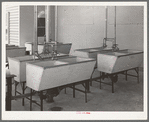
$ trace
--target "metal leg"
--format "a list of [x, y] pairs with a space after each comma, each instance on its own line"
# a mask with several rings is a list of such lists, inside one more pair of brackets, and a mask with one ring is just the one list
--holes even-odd
[[41, 91], [40, 94], [41, 106], [41, 111], [43, 111], [43, 91]]
[[15, 97], [16, 95], [17, 91], [16, 93], [17, 89], [17, 84], [15, 80]]
[[85, 83], [85, 103], [87, 103], [87, 88], [86, 90], [87, 86], [87, 83]]
[[90, 80], [91, 78], [90, 82], [90, 86], [92, 86], [92, 76], [95, 70], [95, 67], [91, 75]]
[[65, 89], [65, 95], [66, 93], [66, 87]]
[[86, 81], [86, 86], [87, 92], [90, 92], [90, 86], [89, 85], [90, 79], [87, 83]]
[[99, 80], [100, 84], [100, 90], [101, 88], [101, 71], [100, 74], [100, 80], [99, 78], [100, 82]]
[[137, 81], [139, 84], [139, 68], [140, 67], [136, 68], [137, 72]]
[[[25, 92], [25, 82], [21, 83], [23, 84], [22, 90], [22, 94], [26, 93]], [[24, 98], [22, 98], [22, 106], [24, 106]]]
[[12, 91], [12, 78], [10, 77], [11, 78], [7, 78], [7, 87], [6, 100], [6, 111], [11, 111], [11, 99], [12, 93], [11, 95]]
[[114, 81], [112, 79], [112, 93], [114, 93]]
[[73, 98], [75, 98], [75, 85], [73, 85]]
[[30, 93], [31, 91], [30, 102], [30, 111], [32, 111], [32, 88], [31, 90]]
[[92, 86], [92, 79], [90, 82], [90, 86]]
[[134, 69], [136, 71], [137, 75], [136, 78], [137, 76], [137, 81], [139, 84], [139, 67], [138, 67]]
[[127, 69], [126, 71], [125, 78], [127, 82]]

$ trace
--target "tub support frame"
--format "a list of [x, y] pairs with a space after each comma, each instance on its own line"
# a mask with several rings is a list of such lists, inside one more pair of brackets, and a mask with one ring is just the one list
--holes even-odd
[[[73, 83], [61, 86], [59, 86], [63, 89], [64, 87], [64, 89], [68, 87], [73, 89], [73, 96], [75, 99], [75, 90], [79, 91], [83, 93], [85, 93], [85, 103], [87, 103], [87, 93], [89, 85], [90, 79], [86, 80], [85, 80]], [[44, 90], [40, 91], [39, 90], [40, 98], [40, 105], [38, 104], [40, 106], [40, 110], [43, 111], [43, 99], [44, 99], [43, 95], [43, 91], [46, 91]], [[32, 103], [35, 103], [33, 102], [34, 100], [32, 98], [33, 94], [32, 96], [33, 91], [31, 88], [30, 93], [30, 111], [32, 111]], [[75, 88], [76, 85], [80, 85], [78, 84], [86, 84], [84, 85], [85, 91], [81, 90], [77, 88]], [[58, 88], [57, 86], [56, 88]]]
[[[10, 77], [12, 78], [7, 78], [8, 83], [7, 81], [8, 91], [6, 97], [6, 110], [11, 111], [11, 101], [13, 100], [20, 99], [21, 97], [22, 101], [22, 105], [24, 106], [24, 100], [25, 98], [29, 100], [30, 100], [30, 111], [32, 111], [32, 104], [34, 103], [39, 106], [40, 106], [40, 110], [43, 111], [43, 99], [45, 99], [45, 95], [44, 97], [43, 92], [47, 90], [37, 91], [36, 91], [30, 88], [30, 93], [26, 93], [25, 95], [25, 90], [27, 87], [27, 86], [25, 87], [25, 83], [27, 82], [23, 82], [22, 87], [22, 93], [21, 93], [16, 90], [15, 92], [15, 96], [12, 96], [12, 81], [13, 77], [16, 77], [14, 76]], [[87, 94], [89, 90], [89, 85], [90, 79], [86, 79], [88, 80], [85, 80], [69, 84], [61, 86], [60, 86], [63, 90], [63, 88], [66, 89], [68, 87], [73, 89], [73, 96], [75, 99], [75, 90], [79, 91], [83, 93], [85, 93], [85, 103], [87, 103]], [[38, 103], [34, 100], [33, 99], [33, 95], [37, 94], [38, 93], [40, 99], [40, 103]], [[82, 90], [74, 87], [77, 85], [80, 85], [81, 83], [84, 86], [85, 90], [85, 91]], [[19, 84], [17, 81], [15, 85], [17, 86]], [[18, 93], [19, 95], [16, 94]]]
[[[22, 82], [18, 83], [20, 82], [14, 81], [15, 83], [15, 95], [16, 97], [18, 92], [19, 95], [21, 95], [25, 94], [25, 91], [27, 87], [25, 86], [26, 82], [27, 81]], [[21, 85], [22, 93], [21, 93], [18, 91], [17, 90], [17, 86], [20, 84]], [[25, 100], [25, 98], [22, 98], [22, 106], [24, 106]]]
[[[91, 84], [92, 86], [92, 81], [95, 81], [100, 83], [99, 87], [100, 87], [101, 90], [101, 84], [104, 84], [112, 86], [112, 93], [114, 93], [114, 82], [115, 84], [118, 80], [118, 74], [122, 74], [125, 75], [125, 79], [127, 82], [128, 76], [135, 77], [137, 78], [137, 83], [139, 83], [139, 67], [137, 67], [135, 68], [129, 69], [124, 71], [119, 72], [110, 74], [102, 72], [100, 72], [100, 77], [94, 78], [92, 78], [92, 76], [96, 68], [94, 70], [91, 76], [90, 86]], [[111, 84], [109, 83], [102, 82], [101, 79], [105, 80], [103, 79], [106, 78], [110, 78], [111, 82]], [[130, 70], [135, 70], [135, 71], [137, 75], [128, 74], [128, 71]]]

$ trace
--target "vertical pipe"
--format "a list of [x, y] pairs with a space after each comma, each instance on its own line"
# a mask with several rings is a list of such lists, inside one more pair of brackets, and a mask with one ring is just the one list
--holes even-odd
[[38, 52], [38, 48], [37, 35], [37, 6], [34, 6], [34, 32], [33, 45], [33, 53], [31, 54], [34, 54], [37, 50]]
[[106, 9], [105, 14], [105, 38], [107, 38], [107, 20], [108, 12], [108, 8], [109, 7], [105, 6], [105, 11]]
[[55, 40], [57, 43], [57, 34], [58, 28], [57, 15], [57, 6], [55, 6]]
[[46, 11], [45, 9], [46, 13], [46, 42], [49, 42], [51, 37], [51, 15], [50, 6], [47, 6], [45, 7]]
[[115, 17], [114, 30], [115, 33], [114, 34], [114, 40], [113, 45], [117, 44], [116, 43], [116, 5], [115, 8]]
[[108, 13], [108, 9], [106, 5], [105, 7], [105, 29], [103, 42], [103, 47], [106, 47], [107, 34], [107, 21]]

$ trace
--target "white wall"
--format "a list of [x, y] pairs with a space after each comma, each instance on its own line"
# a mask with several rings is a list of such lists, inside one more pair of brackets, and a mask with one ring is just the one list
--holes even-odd
[[33, 38], [34, 34], [33, 31], [34, 33], [34, 7], [32, 6], [20, 6], [20, 45], [23, 46], [25, 45], [25, 42], [33, 42]]
[[[58, 9], [58, 41], [63, 42], [72, 42], [72, 48], [71, 52], [72, 54], [74, 49], [85, 48], [102, 46], [102, 44], [104, 36], [105, 14], [105, 7], [103, 6], [94, 7], [80, 6], [59, 6]], [[128, 48], [129, 49], [136, 49], [143, 50], [143, 7], [135, 6], [137, 7], [127, 6], [123, 7], [119, 6], [117, 9], [116, 13], [117, 19], [117, 42], [119, 46], [120, 49]], [[113, 38], [114, 36], [114, 7], [108, 7], [108, 38]]]

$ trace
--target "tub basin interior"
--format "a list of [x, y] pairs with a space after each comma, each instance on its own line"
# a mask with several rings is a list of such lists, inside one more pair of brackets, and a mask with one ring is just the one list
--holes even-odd
[[33, 64], [38, 66], [45, 67], [51, 67], [61, 65], [70, 64], [82, 62], [93, 60], [94, 59], [84, 58], [76, 57], [72, 57], [70, 58], [64, 58], [57, 60], [55, 60], [51, 61], [53, 60], [49, 61], [40, 61], [35, 63], [35, 61]]
[[15, 45], [10, 45], [6, 44], [6, 47], [15, 47]]
[[[35, 59], [33, 58], [38, 59], [38, 57], [33, 55], [29, 55], [27, 56], [23, 56], [15, 57], [16, 60], [21, 61], [29, 61], [27, 60], [33, 61]], [[44, 60], [44, 58], [47, 59], [53, 56], [50, 55], [52, 54], [47, 55], [41, 54], [41, 56]], [[61, 53], [57, 55], [57, 57], [66, 56], [67, 56], [67, 54], [63, 54]]]
[[91, 49], [88, 51], [93, 52], [100, 51], [96, 49], [95, 49]]
[[16, 46], [6, 46], [6, 49], [18, 49], [20, 47]]
[[119, 56], [126, 55], [126, 53], [116, 52], [109, 52], [107, 53], [106, 54], [106, 55]]
[[42, 67], [46, 67], [44, 68], [48, 67], [51, 67], [60, 65], [69, 64], [67, 62], [57, 61], [42, 61], [38, 62], [32, 64]]
[[61, 60], [59, 61], [70, 63], [68, 64], [74, 63], [88, 61], [93, 59], [86, 58], [74, 57], [72, 58], [59, 59]]
[[20, 61], [33, 60], [34, 58], [34, 56], [32, 55], [28, 55], [30, 56], [25, 56], [15, 57], [15, 59]]
[[125, 53], [113, 52], [113, 55], [118, 56], [125, 55]]
[[136, 53], [142, 52], [143, 51], [133, 50], [128, 49], [124, 50], [119, 50], [118, 52], [127, 54]]
[[104, 49], [102, 48], [91, 48], [93, 49], [88, 49], [89, 52], [98, 52]]
[[[50, 54], [44, 55], [46, 54], [40, 54], [40, 56], [44, 59], [45, 58], [49, 58], [53, 56]], [[58, 53], [57, 56], [57, 57], [66, 56], [69, 54]], [[37, 58], [39, 57], [35, 56], [36, 59], [39, 59]]]
[[108, 53], [112, 53], [112, 50], [102, 50], [98, 53], [103, 53], [101, 54]]

